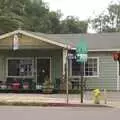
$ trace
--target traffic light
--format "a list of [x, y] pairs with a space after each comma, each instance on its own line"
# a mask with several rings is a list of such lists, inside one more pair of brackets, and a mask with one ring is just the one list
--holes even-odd
[[114, 52], [112, 55], [112, 56], [115, 62], [116, 61], [120, 61], [120, 52]]

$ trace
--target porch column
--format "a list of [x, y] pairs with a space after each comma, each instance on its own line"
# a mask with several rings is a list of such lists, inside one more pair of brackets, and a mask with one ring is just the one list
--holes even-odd
[[[63, 87], [64, 85], [63, 89], [66, 90], [66, 103], [68, 104], [69, 100], [69, 96], [68, 98], [69, 94], [68, 96], [69, 92], [69, 87], [68, 83], [69, 85], [68, 76], [68, 57], [67, 59], [68, 55], [68, 50], [67, 49], [63, 49], [63, 75], [65, 79], [64, 78], [65, 81], [63, 83]], [[65, 69], [65, 67], [66, 67], [66, 68]]]

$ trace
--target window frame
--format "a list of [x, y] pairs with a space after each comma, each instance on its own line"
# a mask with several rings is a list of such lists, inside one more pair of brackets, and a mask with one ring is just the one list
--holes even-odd
[[[95, 77], [99, 77], [99, 57], [88, 57], [88, 59], [96, 59], [97, 61], [97, 75], [88, 76], [90, 75], [86, 76], [85, 75], [85, 69], [84, 70], [84, 77], [89, 78]], [[70, 77], [74, 78], [78, 77], [77, 78], [81, 76], [77, 75], [72, 75], [72, 60], [71, 58], [69, 66], [70, 70], [69, 69], [70, 73], [69, 76], [70, 74]], [[85, 67], [85, 63], [84, 62], [84, 67]]]
[[[33, 78], [34, 76], [34, 59], [31, 57], [20, 57], [22, 58], [18, 57], [10, 57], [6, 59], [6, 77], [9, 78]], [[11, 60], [32, 60], [32, 75], [24, 76], [9, 76], [8, 73], [8, 61]]]

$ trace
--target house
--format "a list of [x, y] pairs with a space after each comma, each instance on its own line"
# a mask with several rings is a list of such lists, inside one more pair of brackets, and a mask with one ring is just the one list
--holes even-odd
[[[12, 32], [4, 34], [0, 36], [0, 81], [5, 81], [9, 82], [17, 79], [18, 80], [34, 81], [37, 84], [42, 85], [45, 80], [46, 76], [48, 78], [54, 83], [58, 82], [56, 80], [65, 74], [65, 67], [67, 52], [69, 52], [74, 53], [76, 44], [78, 44], [80, 40], [81, 36], [81, 34], [46, 34], [20, 30], [17, 30]], [[86, 80], [87, 88], [90, 89], [98, 88], [102, 89], [113, 90], [120, 90], [120, 81], [119, 62], [114, 61], [112, 57], [112, 53], [118, 51], [120, 51], [120, 33], [102, 33], [98, 34], [84, 34], [82, 35], [86, 40], [88, 44], [88, 59], [87, 61], [84, 65], [84, 76]], [[73, 78], [78, 78], [80, 75], [80, 67], [78, 63], [77, 63], [75, 59], [69, 59], [69, 68], [69, 77], [75, 79]]]

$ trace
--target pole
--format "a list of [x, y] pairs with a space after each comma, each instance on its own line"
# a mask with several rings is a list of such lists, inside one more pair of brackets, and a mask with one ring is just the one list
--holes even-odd
[[107, 104], [107, 92], [105, 88], [104, 91], [104, 103]]
[[68, 53], [67, 51], [66, 64], [66, 101], [68, 105], [69, 99], [69, 87], [68, 83], [69, 85], [68, 76]]
[[117, 90], [119, 93], [120, 87], [120, 75], [119, 77], [120, 72], [119, 68], [120, 64], [120, 60], [118, 60], [117, 63]]
[[81, 73], [81, 92], [80, 90], [81, 94], [81, 103], [83, 103], [83, 84], [84, 72], [84, 63], [81, 63], [80, 67], [81, 65], [81, 71], [80, 69]]

